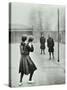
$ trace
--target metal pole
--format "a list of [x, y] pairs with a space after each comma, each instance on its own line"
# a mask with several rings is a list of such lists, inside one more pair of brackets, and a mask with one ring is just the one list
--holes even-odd
[[59, 8], [58, 10], [58, 63], [59, 61]]
[[9, 85], [11, 88], [11, 3], [9, 3]]

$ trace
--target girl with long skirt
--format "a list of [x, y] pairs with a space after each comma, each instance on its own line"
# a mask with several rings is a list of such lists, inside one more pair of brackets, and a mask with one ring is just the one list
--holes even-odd
[[20, 47], [21, 56], [19, 68], [19, 73], [21, 73], [20, 78], [20, 86], [22, 83], [22, 81], [24, 74], [26, 75], [30, 74], [29, 81], [30, 83], [32, 81], [32, 77], [35, 70], [37, 69], [30, 56], [29, 57], [30, 52], [33, 52], [34, 50], [33, 45], [29, 46], [29, 42], [30, 43], [34, 40], [30, 37], [27, 44], [25, 44], [25, 42], [27, 38], [28, 37], [23, 36], [22, 39], [22, 41]]

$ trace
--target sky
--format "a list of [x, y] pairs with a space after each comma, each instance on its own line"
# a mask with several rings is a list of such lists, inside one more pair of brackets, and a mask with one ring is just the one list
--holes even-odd
[[22, 25], [30, 27], [33, 25], [37, 30], [38, 26], [38, 24], [39, 26], [41, 21], [42, 28], [45, 30], [48, 29], [48, 31], [50, 27], [50, 30], [57, 30], [58, 17], [57, 10], [59, 7], [59, 16], [60, 30], [63, 30], [64, 28], [64, 20], [65, 16], [64, 18], [65, 12], [65, 7], [63, 6], [57, 6], [51, 5], [37, 4], [32, 4], [18, 3], [13, 2], [11, 8], [11, 24], [15, 26], [16, 27], [20, 27], [18, 26], [22, 27]]

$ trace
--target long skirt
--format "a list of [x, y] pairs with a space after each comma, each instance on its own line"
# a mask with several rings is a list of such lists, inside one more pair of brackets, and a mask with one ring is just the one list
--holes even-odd
[[22, 73], [27, 75], [32, 72], [36, 70], [37, 68], [31, 59], [29, 55], [24, 56], [26, 55], [21, 55], [20, 63], [19, 68], [19, 73]]

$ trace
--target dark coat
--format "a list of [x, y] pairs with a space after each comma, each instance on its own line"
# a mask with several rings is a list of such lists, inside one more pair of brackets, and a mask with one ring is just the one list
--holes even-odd
[[50, 52], [54, 52], [54, 42], [53, 38], [49, 37], [47, 40], [47, 45], [49, 53]]
[[[32, 72], [36, 70], [37, 69], [30, 56], [29, 57], [29, 53], [34, 51], [33, 45], [30, 47], [27, 43], [27, 46], [25, 43], [24, 47], [22, 44], [23, 49], [20, 48], [21, 54], [21, 56], [19, 68], [19, 74], [20, 72], [26, 74], [27, 75]], [[20, 47], [21, 47], [21, 46], [20, 45]]]
[[40, 47], [41, 49], [45, 49], [45, 39], [46, 38], [42, 37], [40, 39]]

